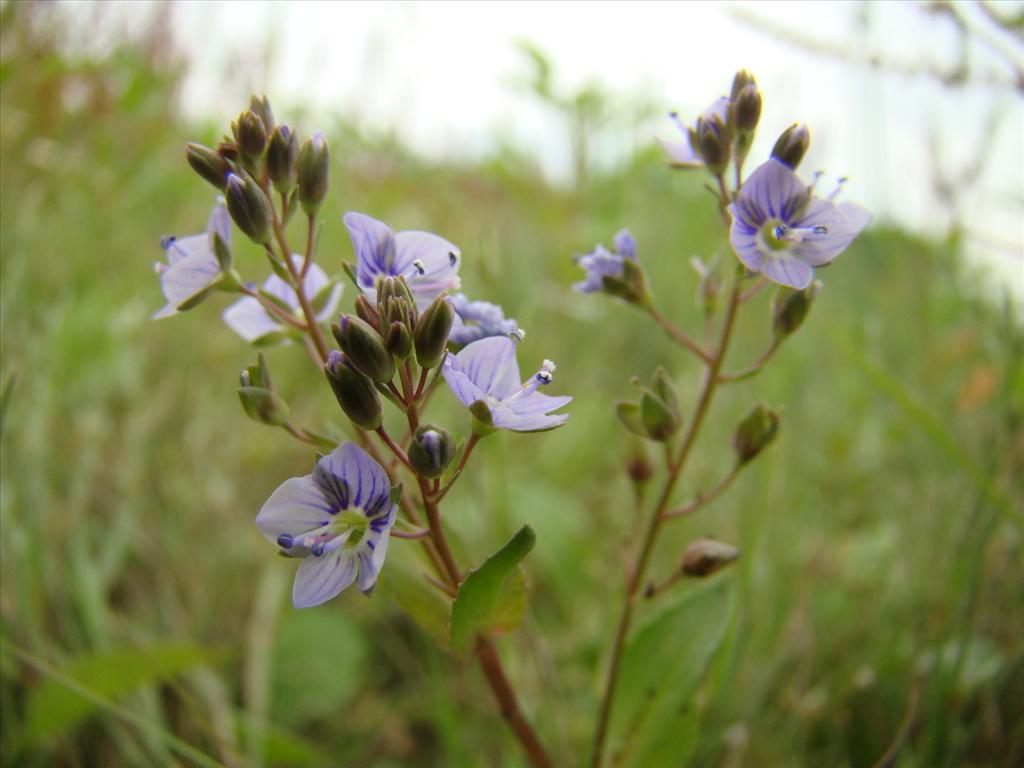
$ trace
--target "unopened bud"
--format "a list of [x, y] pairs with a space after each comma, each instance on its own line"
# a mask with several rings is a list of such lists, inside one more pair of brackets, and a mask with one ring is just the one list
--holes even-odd
[[750, 134], [754, 132], [758, 124], [762, 108], [762, 97], [755, 84], [750, 84], [741, 89], [730, 105], [730, 125], [738, 134]]
[[258, 96], [253, 94], [250, 100], [250, 111], [259, 117], [265, 129], [265, 133], [269, 136], [275, 127], [274, 119], [271, 107], [268, 99], [266, 95], [262, 95]]
[[414, 339], [417, 363], [424, 369], [434, 368], [439, 365], [445, 354], [449, 334], [454, 321], [454, 311], [446, 294], [442, 292], [427, 308], [416, 322]]
[[644, 424], [639, 403], [624, 401], [619, 401], [616, 405], [616, 413], [623, 425], [631, 432], [641, 437], [649, 437]]
[[781, 289], [772, 301], [773, 331], [775, 339], [780, 341], [795, 332], [803, 323], [817, 294], [822, 286], [821, 281], [814, 281], [809, 287], [803, 290]]
[[253, 366], [249, 366], [240, 373], [240, 385], [243, 387], [261, 387], [274, 391], [269, 369], [265, 356], [260, 352], [257, 357], [257, 364]]
[[261, 118], [250, 110], [241, 114], [231, 127], [235, 142], [244, 158], [254, 164], [260, 159], [267, 145], [268, 132]]
[[432, 479], [440, 477], [454, 458], [456, 449], [455, 441], [447, 431], [441, 428], [430, 425], [425, 425], [416, 430], [408, 450], [408, 458], [411, 465], [420, 475]]
[[389, 328], [385, 342], [386, 347], [391, 354], [398, 359], [403, 360], [409, 356], [413, 348], [413, 341], [407, 324], [396, 322], [392, 322]]
[[603, 276], [602, 281], [604, 291], [629, 303], [643, 307], [649, 305], [651, 301], [649, 285], [644, 269], [635, 259], [627, 258], [623, 262], [623, 270], [621, 276]]
[[370, 379], [355, 369], [341, 353], [334, 349], [329, 355], [324, 367], [324, 372], [342, 410], [355, 424], [366, 430], [374, 430], [381, 426], [382, 410], [379, 394]]
[[802, 124], [793, 124], [782, 133], [773, 148], [770, 155], [794, 170], [798, 167], [809, 146], [810, 137], [808, 128]]
[[186, 157], [189, 164], [200, 176], [219, 190], [223, 191], [227, 183], [227, 178], [233, 169], [231, 163], [218, 152], [202, 145], [191, 143], [186, 146]]
[[626, 462], [626, 471], [632, 482], [637, 485], [642, 485], [649, 481], [654, 473], [654, 468], [651, 463], [643, 446], [639, 441], [635, 441], [637, 444]]
[[298, 193], [300, 202], [307, 215], [315, 216], [325, 199], [329, 183], [329, 149], [324, 134], [318, 130], [303, 144], [298, 156]]
[[477, 400], [470, 405], [469, 409], [472, 419], [472, 423], [473, 433], [480, 437], [487, 436], [495, 431], [492, 411], [484, 400]]
[[269, 142], [266, 159], [267, 172], [270, 179], [280, 194], [288, 194], [296, 184], [297, 176], [297, 161], [299, 149], [296, 134], [285, 124], [281, 124], [274, 129]]
[[225, 194], [228, 210], [235, 224], [251, 239], [258, 244], [264, 244], [269, 241], [271, 234], [272, 212], [270, 202], [263, 191], [251, 176], [242, 171], [241, 175], [234, 173], [229, 174]]
[[354, 306], [357, 316], [372, 327], [379, 328], [379, 314], [376, 308], [373, 304], [364, 294], [361, 294], [355, 299]]
[[762, 404], [758, 404], [739, 424], [734, 434], [733, 445], [736, 452], [739, 464], [745, 464], [754, 458], [775, 439], [779, 425], [779, 415]]
[[289, 409], [287, 404], [271, 390], [262, 387], [252, 386], [244, 386], [238, 389], [239, 398], [246, 413], [251, 419], [264, 424], [275, 426], [280, 426], [288, 422]]
[[676, 432], [681, 424], [678, 415], [662, 399], [649, 392], [645, 392], [640, 401], [640, 411], [642, 420], [647, 436], [656, 441], [661, 442], [668, 441]]
[[730, 101], [735, 101], [743, 89], [748, 86], [752, 85], [756, 87], [756, 80], [753, 74], [749, 70], [744, 69], [737, 71], [733, 81], [730, 94]]
[[710, 173], [717, 175], [724, 171], [730, 160], [730, 149], [731, 141], [728, 129], [717, 115], [706, 117], [698, 118], [695, 129], [696, 147]]
[[375, 329], [360, 318], [348, 315], [342, 315], [338, 323], [332, 326], [332, 331], [342, 351], [355, 368], [377, 383], [385, 384], [393, 378], [395, 370], [394, 362], [391, 353], [387, 350], [381, 337]]
[[689, 544], [684, 552], [681, 565], [681, 570], [685, 575], [695, 577], [706, 577], [718, 571], [727, 565], [737, 560], [740, 554], [739, 549], [731, 545], [708, 538], [701, 538]]

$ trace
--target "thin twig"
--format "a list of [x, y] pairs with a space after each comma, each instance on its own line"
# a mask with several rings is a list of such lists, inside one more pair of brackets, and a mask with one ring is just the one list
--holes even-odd
[[689, 502], [673, 510], [664, 513], [662, 517], [666, 520], [675, 519], [692, 514], [724, 493], [731, 485], [744, 465], [738, 463], [718, 484], [708, 491], [699, 493]]
[[647, 310], [650, 315], [666, 332], [671, 338], [684, 348], [690, 351], [702, 360], [706, 365], [712, 362], [711, 355], [683, 331], [665, 317], [654, 306], [648, 306]]

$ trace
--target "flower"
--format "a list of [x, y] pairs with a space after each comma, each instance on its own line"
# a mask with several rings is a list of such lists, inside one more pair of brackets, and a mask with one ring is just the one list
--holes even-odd
[[673, 112], [669, 115], [683, 136], [683, 141], [673, 142], [657, 139], [669, 158], [671, 165], [684, 168], [699, 168], [705, 165], [705, 158], [700, 147], [693, 145], [699, 141], [705, 127], [710, 128], [727, 125], [730, 103], [727, 97], [720, 97], [707, 108], [699, 117], [693, 129], [683, 124], [677, 113]]
[[448, 337], [452, 344], [463, 345], [488, 337], [497, 336], [507, 336], [519, 329], [515, 319], [506, 319], [502, 307], [485, 301], [470, 301], [463, 292], [450, 296], [451, 307], [455, 310], [455, 319]]
[[871, 215], [865, 208], [850, 202], [836, 204], [832, 202], [839, 188], [826, 199], [813, 197], [813, 186], [805, 186], [791, 169], [773, 157], [753, 172], [743, 185], [737, 199], [728, 207], [733, 219], [730, 234], [730, 242], [740, 261], [751, 271], [761, 273], [774, 282], [800, 290], [807, 288], [813, 280], [813, 268], [829, 264], [844, 250], [870, 221]]
[[181, 238], [170, 236], [163, 238], [161, 245], [166, 255], [167, 263], [158, 262], [153, 266], [160, 278], [161, 288], [168, 302], [166, 306], [153, 315], [151, 319], [160, 319], [174, 315], [200, 301], [219, 278], [222, 270], [214, 251], [213, 236], [218, 235], [225, 246], [230, 247], [231, 229], [231, 220], [223, 199], [219, 198], [209, 217], [206, 232]]
[[[224, 322], [247, 342], [254, 343], [270, 335], [286, 332], [285, 326], [266, 310], [258, 300], [252, 297], [244, 297], [230, 305], [222, 315]], [[278, 299], [298, 317], [302, 314], [298, 298], [292, 287], [273, 273], [263, 284], [262, 291]], [[320, 267], [313, 262], [309, 267], [303, 282], [305, 295], [313, 299], [330, 283], [328, 277]], [[325, 322], [335, 314], [342, 292], [342, 285], [334, 285], [323, 307], [316, 315], [318, 322]], [[301, 269], [303, 256], [293, 255], [291, 260], [297, 269]]]
[[417, 231], [393, 232], [386, 224], [361, 213], [349, 212], [343, 218], [350, 235], [357, 260], [357, 283], [369, 298], [376, 300], [376, 284], [379, 278], [387, 276], [405, 276], [419, 308], [423, 309], [443, 291], [460, 288], [458, 273], [461, 261], [461, 252], [455, 245], [435, 234]]
[[358, 579], [358, 587], [365, 595], [372, 592], [385, 558], [391, 530], [396, 518], [397, 503], [392, 499], [388, 477], [384, 469], [358, 446], [348, 442], [318, 461], [312, 474], [288, 480], [276, 489], [256, 516], [256, 523], [265, 537], [291, 556], [302, 558], [293, 586], [293, 604], [298, 608], [317, 606], [336, 596]]
[[628, 229], [622, 229], [614, 237], [613, 252], [609, 252], [603, 245], [597, 245], [593, 252], [577, 257], [576, 263], [587, 272], [585, 279], [574, 284], [574, 288], [583, 293], [599, 292], [606, 290], [605, 277], [618, 278], [623, 275], [626, 259], [636, 261], [636, 247], [635, 240]]
[[494, 336], [479, 340], [468, 345], [456, 355], [449, 353], [443, 365], [443, 374], [448, 385], [459, 400], [469, 407], [481, 401], [489, 412], [494, 427], [516, 431], [538, 431], [550, 429], [564, 424], [568, 418], [567, 414], [550, 415], [550, 412], [562, 407], [573, 399], [567, 396], [551, 397], [536, 391], [553, 380], [554, 363], [546, 359], [540, 370], [521, 385], [519, 369], [516, 359], [516, 343], [507, 337]]

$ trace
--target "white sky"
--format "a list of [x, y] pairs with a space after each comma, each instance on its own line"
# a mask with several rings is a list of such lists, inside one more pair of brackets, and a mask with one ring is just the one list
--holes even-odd
[[[626, 103], [641, 101], [691, 117], [728, 88], [737, 67], [755, 72], [766, 99], [761, 134], [751, 157], [765, 156], [780, 130], [797, 119], [812, 126], [812, 149], [802, 168], [851, 177], [845, 193], [885, 217], [918, 231], [944, 232], [948, 223], [933, 191], [931, 136], [935, 136], [942, 164], [950, 174], [970, 161], [992, 108], [1000, 109], [993, 150], [980, 181], [961, 202], [971, 255], [1024, 297], [1024, 111], [1021, 96], [981, 85], [949, 90], [929, 78], [876, 73], [800, 50], [737, 18], [745, 11], [793, 33], [860, 53], [875, 52], [902, 62], [927, 62], [946, 69], [955, 60], [956, 39], [948, 20], [930, 15], [913, 3], [785, 2], [734, 3], [608, 2], [277, 2], [177, 2], [169, 15], [175, 37], [192, 58], [182, 106], [191, 116], [230, 119], [238, 113], [252, 88], [268, 93], [279, 117], [298, 104], [317, 114], [339, 113], [367, 128], [394, 131], [408, 144], [431, 157], [482, 157], [504, 142], [529, 150], [554, 180], [567, 181], [571, 165], [567, 133], [554, 116], [510, 85], [527, 66], [514, 41], [528, 40], [552, 57], [557, 84], [568, 91], [594, 81]], [[605, 136], [599, 161], [614, 164], [639, 143], [674, 134], [668, 119], [656, 117], [634, 133]], [[1008, 68], [983, 45], [971, 53], [972, 71], [1008, 74]], [[1005, 51], [1014, 47], [975, 11], [970, 21]], [[129, 21], [155, 8], [136, 3], [119, 9]], [[267, 44], [273, 53], [270, 71], [261, 68]], [[1017, 43], [1014, 61], [1022, 67], [1022, 44]]]

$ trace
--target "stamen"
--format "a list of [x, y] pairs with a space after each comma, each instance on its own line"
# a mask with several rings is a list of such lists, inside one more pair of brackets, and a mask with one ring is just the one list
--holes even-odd
[[546, 371], [552, 373], [556, 370], [557, 366], [552, 360], [545, 359], [542, 364], [541, 370]]
[[848, 177], [844, 176], [838, 179], [835, 189], [831, 193], [826, 199], [830, 202], [836, 198], [842, 189], [843, 185], [848, 181]]
[[546, 385], [552, 382], [554, 378], [553, 374], [547, 370], [541, 370], [536, 374], [535, 378], [539, 381], [541, 385]]
[[517, 327], [507, 335], [516, 343], [521, 343], [524, 339], [526, 334], [525, 330]]
[[280, 534], [277, 538], [277, 544], [283, 549], [289, 549], [293, 546], [294, 540], [292, 536], [287, 534]]
[[674, 122], [679, 130], [685, 135], [689, 135], [689, 130], [682, 121], [679, 116], [678, 112], [674, 111], [669, 113], [670, 119]]
[[422, 275], [426, 273], [426, 269], [423, 261], [419, 259], [412, 261], [412, 267], [416, 270], [418, 274]]
[[458, 255], [454, 252], [449, 252], [449, 258], [451, 266], [456, 266], [458, 259]]
[[160, 242], [161, 248], [166, 251], [171, 247], [176, 240], [176, 236], [170, 235], [162, 238]]

